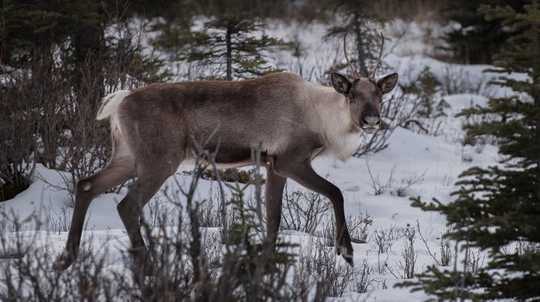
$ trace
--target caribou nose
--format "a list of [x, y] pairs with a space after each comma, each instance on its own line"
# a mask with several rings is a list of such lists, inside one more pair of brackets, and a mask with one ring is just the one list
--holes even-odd
[[379, 115], [370, 115], [365, 117], [364, 116], [364, 120], [365, 124], [366, 124], [373, 127], [373, 126], [377, 126], [380, 122], [380, 118]]

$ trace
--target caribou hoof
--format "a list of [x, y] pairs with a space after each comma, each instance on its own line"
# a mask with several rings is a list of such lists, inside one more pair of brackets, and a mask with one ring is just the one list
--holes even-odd
[[343, 259], [352, 267], [354, 266], [353, 257], [353, 255], [342, 254]]
[[342, 256], [343, 258], [349, 265], [354, 266], [353, 259], [353, 251], [351, 246], [350, 248], [343, 246], [339, 246], [338, 244], [337, 250], [337, 254]]
[[347, 231], [344, 236], [338, 239], [336, 244], [337, 254], [342, 256], [347, 263], [352, 266], [353, 266], [353, 249], [351, 241]]
[[56, 271], [60, 272], [64, 271], [71, 266], [71, 265], [74, 261], [76, 257], [75, 257], [70, 253], [66, 251], [64, 251], [55, 261], [53, 265], [53, 269]]

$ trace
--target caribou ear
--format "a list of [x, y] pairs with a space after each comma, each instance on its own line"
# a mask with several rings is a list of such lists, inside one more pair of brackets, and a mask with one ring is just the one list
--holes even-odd
[[335, 73], [331, 73], [331, 81], [332, 85], [337, 92], [343, 94], [348, 94], [349, 91], [351, 87], [351, 82], [344, 76], [338, 73], [333, 72]]
[[389, 93], [396, 85], [398, 81], [398, 74], [396, 73], [392, 73], [382, 78], [377, 81], [377, 84], [384, 94]]

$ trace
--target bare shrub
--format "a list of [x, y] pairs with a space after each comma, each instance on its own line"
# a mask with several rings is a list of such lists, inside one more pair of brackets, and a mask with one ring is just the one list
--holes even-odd
[[402, 236], [402, 230], [396, 227], [397, 226], [393, 226], [388, 229], [383, 229], [375, 230], [373, 237], [377, 247], [377, 251], [380, 255], [388, 252], [392, 246], [394, 242]]
[[335, 246], [335, 239], [336, 241], [335, 232], [335, 222], [334, 218], [331, 218], [324, 221], [322, 232], [322, 237], [324, 240], [324, 245], [328, 247], [332, 247]]
[[320, 197], [322, 195], [310, 192], [295, 191], [291, 193], [286, 192], [284, 195], [284, 200], [282, 212], [282, 221], [281, 228], [287, 230], [291, 230], [303, 232], [310, 234], [314, 234], [318, 227], [322, 224], [322, 220], [328, 211], [330, 203], [326, 198]]
[[[122, 251], [120, 256], [109, 249], [110, 238], [85, 238], [79, 258], [67, 271], [61, 273], [52, 269], [52, 261], [55, 251], [49, 243], [56, 238], [50, 238], [66, 226], [62, 216], [52, 219], [45, 225], [36, 220], [33, 231], [23, 231], [23, 225], [35, 216], [20, 221], [12, 214], [1, 216], [0, 224], [0, 258], [11, 258], [10, 261], [0, 262], [0, 282], [6, 286], [0, 287], [0, 300], [5, 301], [25, 300], [30, 301], [178, 301], [183, 300], [206, 301], [285, 301], [310, 299], [314, 296], [316, 301], [322, 301], [329, 297], [339, 297], [349, 290], [366, 291], [371, 281], [371, 269], [365, 260], [357, 273], [351, 267], [338, 261], [334, 249], [326, 247], [318, 240], [312, 248], [306, 249], [297, 262], [292, 261], [297, 245], [279, 241], [275, 247], [267, 242], [259, 213], [260, 197], [252, 201], [244, 200], [246, 186], [226, 185], [231, 192], [224, 197], [231, 213], [218, 223], [216, 218], [223, 213], [212, 206], [210, 210], [205, 206], [218, 204], [215, 200], [199, 201], [194, 198], [203, 169], [195, 170], [190, 184], [179, 189], [179, 194], [169, 194], [170, 190], [163, 194], [169, 203], [161, 200], [162, 205], [152, 205], [148, 215], [141, 217], [142, 228], [147, 246], [145, 257], [135, 260], [131, 256], [132, 250]], [[358, 219], [358, 223], [349, 222], [353, 229], [366, 230], [371, 220], [367, 215]], [[202, 227], [202, 224], [220, 224], [220, 229]], [[292, 273], [294, 286], [287, 284]], [[46, 227], [52, 231], [42, 231], [40, 227]], [[210, 222], [204, 222], [209, 217]]]
[[485, 77], [478, 79], [472, 77], [469, 71], [461, 67], [448, 66], [444, 70], [443, 77], [441, 81], [443, 93], [447, 95], [468, 93], [481, 95], [484, 93], [488, 93], [484, 91], [488, 83], [488, 79]]
[[451, 249], [449, 240], [443, 238], [445, 237], [441, 236], [440, 241], [440, 265], [443, 266], [449, 266], [452, 258], [452, 251]]
[[105, 94], [124, 88], [133, 88], [148, 80], [157, 80], [164, 74], [157, 70], [160, 62], [142, 53], [141, 43], [134, 38], [136, 29], [129, 25], [131, 21], [114, 14], [124, 12], [112, 12], [104, 15], [104, 24], [114, 24], [109, 30], [99, 29], [104, 31], [103, 45], [97, 45], [85, 54], [80, 54], [73, 50], [77, 47], [68, 41], [46, 41], [32, 45], [31, 55], [13, 63], [17, 65], [17, 69], [1, 66], [0, 71], [0, 111], [2, 115], [0, 119], [0, 200], [9, 199], [28, 186], [33, 165], [38, 162], [49, 168], [66, 171], [70, 174], [60, 173], [66, 184], [63, 188], [71, 191], [74, 180], [93, 174], [105, 165], [109, 151], [107, 125], [96, 123], [95, 118], [101, 99]]
[[[158, 79], [165, 75], [154, 70], [160, 63], [151, 58], [141, 61], [141, 42], [134, 39], [136, 29], [118, 24], [116, 36], [107, 37], [107, 51], [91, 55], [79, 66], [78, 72], [81, 79], [76, 94], [63, 93], [58, 97], [63, 101], [65, 125], [63, 131], [59, 134], [62, 139], [57, 148], [57, 169], [69, 172], [69, 174], [58, 173], [64, 180], [65, 186], [73, 196], [73, 184], [77, 180], [94, 174], [105, 166], [110, 154], [109, 131], [107, 123], [96, 121], [95, 117], [103, 96], [121, 89], [133, 89], [143, 85], [146, 81]], [[58, 67], [65, 77], [69, 76], [70, 66], [65, 64]], [[69, 60], [67, 57], [58, 59], [62, 62]], [[66, 89], [70, 89], [69, 85]]]
[[347, 224], [351, 238], [351, 241], [355, 243], [366, 243], [368, 238], [369, 234], [368, 228], [373, 224], [373, 220], [371, 216], [368, 216], [367, 212], [360, 216], [347, 216], [346, 219]]
[[373, 195], [378, 196], [383, 194], [386, 192], [388, 192], [393, 185], [394, 181], [393, 174], [394, 176], [395, 166], [391, 170], [387, 179], [384, 183], [380, 180], [379, 176], [374, 176], [372, 172], [369, 164], [366, 160], [366, 165], [371, 182], [370, 184], [372, 189]]
[[324, 246], [323, 242], [315, 241], [313, 248], [308, 249], [308, 252], [300, 254], [295, 269], [293, 279], [293, 286], [301, 289], [300, 293], [304, 293], [303, 298], [307, 298], [307, 294], [310, 288], [315, 288], [315, 301], [323, 301], [327, 297], [341, 297], [346, 291], [350, 285], [353, 279], [353, 269], [347, 265], [340, 265], [336, 264], [337, 258], [333, 249]]
[[374, 176], [372, 172], [368, 161], [366, 161], [366, 165], [370, 179], [370, 186], [371, 186], [373, 195], [378, 196], [387, 193], [394, 196], [403, 197], [412, 196], [411, 187], [424, 181], [424, 177], [425, 173], [412, 175], [408, 177], [402, 178], [399, 183], [395, 180], [394, 175], [396, 167], [394, 166], [391, 170], [388, 176], [384, 181], [380, 179], [379, 175]]
[[[312, 279], [313, 277], [311, 273], [312, 268], [308, 263], [307, 255], [299, 255], [298, 260], [296, 263], [293, 273], [292, 280], [292, 287], [296, 289], [295, 294], [293, 297], [293, 300], [298, 301], [309, 301], [314, 281]], [[324, 299], [323, 297], [319, 297], [318, 296], [319, 300]]]
[[218, 205], [211, 200], [205, 200], [198, 203], [198, 217], [201, 227], [221, 227], [223, 226], [220, 215]]
[[0, 269], [0, 279], [5, 286], [0, 292], [0, 300], [5, 301], [18, 301], [22, 300], [33, 301], [95, 301], [100, 300], [111, 301], [118, 297], [113, 290], [113, 280], [104, 273], [105, 258], [91, 253], [81, 253], [79, 261], [72, 267], [69, 274], [62, 274], [52, 269], [50, 259], [52, 252], [48, 247], [37, 248], [33, 247], [22, 257], [9, 262]]
[[0, 259], [20, 258], [27, 254], [32, 247], [31, 243], [35, 240], [36, 233], [30, 236], [31, 240], [23, 237], [23, 231], [24, 233], [26, 223], [34, 223], [37, 230], [41, 226], [40, 221], [36, 219], [36, 215], [31, 215], [21, 220], [14, 211], [6, 211], [2, 210], [0, 213], [0, 231], [2, 231], [0, 234]]
[[405, 241], [406, 241], [402, 252], [402, 262], [400, 262], [403, 272], [403, 278], [410, 279], [414, 277], [415, 273], [415, 268], [417, 257], [416, 250], [415, 252], [414, 246], [416, 234], [415, 228], [409, 225], [403, 230]]
[[[372, 225], [373, 221], [371, 217], [366, 213], [365, 214], [358, 216], [349, 215], [345, 217], [346, 224], [348, 228], [351, 238], [351, 242], [356, 243], [366, 243], [369, 233], [368, 227]], [[322, 225], [322, 236], [324, 240], [326, 246], [331, 247], [335, 246], [336, 233], [335, 228], [335, 221], [333, 217], [325, 221]]]
[[353, 281], [355, 292], [362, 293], [366, 293], [368, 290], [373, 280], [372, 279], [373, 268], [370, 267], [366, 259], [364, 259], [361, 264], [360, 268], [355, 269], [354, 274], [354, 283]]
[[[29, 233], [21, 231], [22, 223], [15, 221], [9, 224], [5, 223], [5, 228], [14, 231], [0, 233], [0, 247], [5, 247], [3, 256], [14, 258], [13, 261], [0, 263], [0, 281], [6, 286], [0, 287], [0, 300], [5, 301], [25, 300], [34, 301], [115, 301], [121, 300], [138, 301], [175, 301], [184, 300], [207, 301], [252, 301], [257, 300], [290, 301], [296, 290], [287, 286], [286, 277], [292, 266], [291, 255], [284, 250], [294, 248], [286, 243], [280, 243], [275, 249], [266, 242], [256, 214], [246, 207], [240, 190], [232, 192], [230, 202], [236, 209], [239, 218], [227, 226], [229, 242], [222, 243], [219, 230], [201, 228], [199, 218], [200, 203], [194, 200], [194, 190], [197, 186], [197, 180], [193, 180], [188, 189], [183, 191], [185, 202], [183, 207], [179, 199], [171, 199], [171, 205], [177, 206], [179, 215], [174, 211], [155, 208], [150, 221], [142, 217], [142, 223], [147, 245], [146, 256], [142, 262], [133, 261], [129, 252], [123, 253], [119, 267], [110, 268], [111, 255], [107, 247], [97, 249], [86, 239], [80, 256], [71, 268], [62, 273], [52, 270], [53, 251], [48, 244], [48, 233], [37, 231]], [[330, 286], [326, 292], [339, 294], [340, 290]], [[199, 179], [201, 173], [196, 173], [194, 179]], [[122, 269], [122, 264], [131, 264]], [[336, 256], [332, 253], [334, 264]], [[321, 267], [320, 272], [326, 273]], [[342, 284], [337, 282], [333, 286]]]
[[483, 259], [482, 253], [480, 249], [471, 247], [467, 242], [464, 246], [464, 253], [465, 253], [463, 261], [463, 271], [466, 272], [470, 272], [474, 274], [478, 273], [479, 271], [482, 267], [484, 258]]
[[0, 66], [0, 87], [1, 91], [0, 96], [0, 119], [0, 201], [11, 199], [17, 194], [27, 188], [30, 184], [30, 178], [35, 162], [35, 154], [38, 142], [35, 134], [41, 122], [40, 117], [40, 113], [35, 110], [37, 100], [33, 95], [34, 91], [31, 89], [31, 80], [28, 73], [16, 70], [8, 70], [4, 67]]
[[[279, 243], [276, 251], [265, 239], [262, 225], [263, 221], [259, 212], [260, 205], [249, 205], [244, 198], [247, 186], [233, 185], [226, 185], [232, 191], [228, 203], [232, 208], [230, 218], [223, 226], [227, 237], [211, 241], [223, 245], [216, 249], [225, 253], [220, 258], [215, 251], [213, 259], [208, 259], [209, 255], [203, 252], [203, 238], [200, 229], [199, 212], [201, 204], [193, 200], [196, 183], [201, 176], [204, 169], [197, 168], [194, 172], [194, 179], [188, 190], [181, 190], [186, 200], [186, 209], [189, 221], [188, 234], [189, 241], [184, 244], [192, 272], [192, 283], [190, 296], [198, 300], [213, 300], [229, 301], [244, 300], [251, 301], [255, 299], [288, 300], [291, 293], [285, 286], [287, 272], [291, 264], [290, 255], [281, 249], [291, 245], [284, 243]], [[260, 203], [260, 198], [256, 198], [255, 203]], [[258, 181], [255, 186], [263, 186]]]
[[372, 238], [375, 243], [377, 247], [377, 270], [379, 274], [383, 274], [384, 272], [388, 270], [388, 263], [389, 253], [392, 246], [394, 242], [402, 236], [402, 230], [396, 227], [397, 226], [393, 226], [388, 229], [378, 229], [373, 233]]
[[417, 219], [416, 225], [416, 229], [421, 240], [428, 254], [434, 261], [437, 265], [444, 266], [448, 266], [452, 257], [452, 253], [450, 248], [450, 244], [448, 240], [444, 239], [444, 236], [441, 236], [440, 240], [439, 249], [439, 256], [438, 258], [436, 252], [433, 252], [426, 239], [422, 233], [421, 230], [419, 221]]
[[410, 188], [415, 185], [418, 184], [422, 183], [424, 180], [425, 172], [421, 174], [416, 174], [409, 177], [404, 178], [400, 180], [400, 183], [395, 190], [392, 190], [392, 194], [397, 196], [400, 197], [404, 197], [411, 196]]

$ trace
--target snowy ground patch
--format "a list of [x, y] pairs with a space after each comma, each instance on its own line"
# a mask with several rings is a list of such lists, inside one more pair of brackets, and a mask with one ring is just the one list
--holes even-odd
[[[441, 96], [450, 105], [442, 122], [442, 130], [439, 136], [424, 135], [398, 127], [388, 142], [388, 147], [380, 152], [342, 162], [328, 158], [319, 158], [313, 163], [316, 171], [338, 186], [344, 192], [346, 214], [355, 217], [369, 216], [372, 221], [367, 230], [367, 243], [354, 243], [356, 270], [368, 267], [370, 271], [367, 293], [354, 292], [354, 286], [348, 289], [339, 301], [418, 301], [427, 298], [423, 292], [409, 293], [408, 289], [392, 288], [406, 277], [406, 261], [404, 253], [412, 242], [407, 239], [407, 232], [415, 232], [412, 248], [415, 254], [415, 272], [420, 272], [440, 258], [441, 236], [446, 231], [446, 220], [439, 215], [425, 212], [410, 206], [410, 198], [419, 196], [426, 200], [436, 198], [443, 202], [451, 200], [450, 193], [455, 190], [454, 183], [463, 170], [474, 165], [485, 166], [496, 163], [499, 158], [496, 147], [488, 144], [478, 147], [466, 147], [462, 145], [464, 119], [454, 116], [464, 108], [486, 104], [489, 96], [500, 96], [511, 92], [489, 84], [496, 74], [484, 72], [491, 66], [453, 65], [424, 56], [428, 50], [420, 44], [423, 27], [412, 27], [408, 40], [393, 53], [385, 57], [386, 64], [399, 73], [402, 85], [412, 81], [427, 66], [440, 81], [455, 89]], [[64, 174], [38, 165], [35, 170], [30, 188], [0, 206], [5, 213], [14, 213], [22, 220], [35, 213], [45, 225], [39, 233], [31, 232], [35, 224], [29, 223], [23, 227], [27, 238], [37, 237], [38, 246], [48, 246], [56, 254], [60, 253], [65, 242], [72, 211], [72, 196]], [[89, 210], [83, 242], [91, 241], [95, 251], [108, 250], [107, 269], [121, 271], [126, 262], [123, 253], [128, 247], [128, 239], [115, 207], [127, 192], [124, 187], [117, 193], [102, 194], [93, 201]], [[284, 37], [298, 35], [304, 42], [307, 52], [304, 57], [297, 59], [285, 56], [275, 58], [278, 66], [301, 73], [314, 81], [323, 78], [325, 69], [337, 58], [337, 43], [321, 43], [325, 28], [317, 24], [306, 26], [275, 25], [271, 32]], [[184, 187], [190, 183], [192, 177], [179, 170], [175, 177], [170, 179], [145, 209], [146, 217], [154, 217], [154, 209], [168, 210], [172, 208], [167, 196], [178, 196], [181, 202], [185, 202], [178, 190], [178, 185]], [[284, 231], [281, 239], [300, 244], [299, 253], [313, 249], [312, 241], [319, 235]], [[201, 179], [195, 200], [216, 200], [220, 188], [213, 182]], [[304, 188], [289, 180], [287, 190], [305, 192]], [[397, 27], [406, 25], [398, 24], [385, 30], [398, 33]], [[329, 223], [333, 214], [331, 209], [323, 219]], [[253, 198], [255, 192], [250, 188], [247, 198]], [[338, 260], [336, 266], [346, 265], [343, 261]]]

